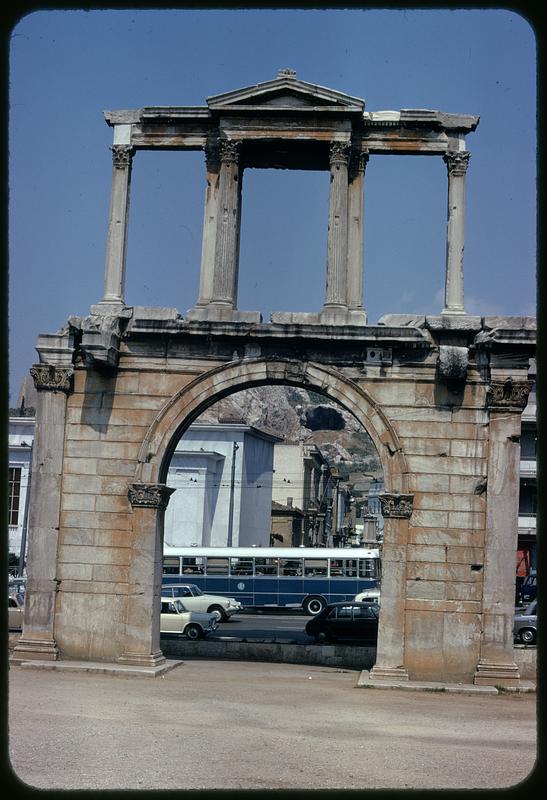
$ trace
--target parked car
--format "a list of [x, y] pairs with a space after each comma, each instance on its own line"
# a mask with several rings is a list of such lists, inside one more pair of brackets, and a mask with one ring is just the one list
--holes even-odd
[[183, 583], [181, 584], [167, 584], [162, 587], [162, 597], [176, 597], [183, 598], [184, 605], [190, 611], [206, 612], [215, 615], [217, 621], [222, 622], [226, 621], [230, 616], [242, 609], [242, 604], [236, 599], [218, 595], [204, 594], [197, 585], [189, 583]]
[[23, 616], [24, 596], [20, 593], [10, 593], [8, 595], [8, 623], [9, 629], [21, 629], [23, 622]]
[[531, 645], [536, 643], [537, 635], [537, 600], [533, 600], [522, 612], [515, 613], [513, 633], [515, 640], [524, 644]]
[[324, 609], [306, 624], [305, 629], [306, 633], [314, 637], [317, 642], [352, 640], [376, 645], [378, 628], [379, 605], [375, 602], [352, 602], [339, 602], [327, 605]]
[[160, 627], [160, 632], [165, 633], [178, 633], [190, 639], [194, 640], [205, 637], [209, 633], [215, 630], [218, 624], [216, 616], [212, 614], [190, 611], [185, 607], [180, 599], [176, 598], [162, 597], [161, 602]]
[[376, 588], [371, 589], [366, 589], [360, 592], [355, 595], [354, 600], [356, 602], [372, 601], [380, 604], [380, 590]]
[[520, 604], [527, 605], [537, 598], [537, 571], [532, 568], [520, 587], [519, 592], [520, 600]]
[[9, 581], [9, 593], [14, 594], [16, 593], [24, 596], [26, 589], [26, 577], [20, 577], [10, 576]]

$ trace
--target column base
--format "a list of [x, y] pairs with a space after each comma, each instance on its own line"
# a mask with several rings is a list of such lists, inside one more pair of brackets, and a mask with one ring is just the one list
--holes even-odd
[[149, 654], [126, 652], [117, 659], [118, 663], [125, 664], [148, 667], [156, 667], [166, 662], [166, 658], [160, 650], [159, 650]]
[[441, 312], [441, 314], [446, 315], [466, 315], [466, 313], [463, 307], [463, 306], [459, 308], [454, 308], [448, 307], [444, 308]]
[[369, 677], [370, 681], [374, 681], [378, 682], [385, 681], [409, 681], [409, 674], [404, 666], [391, 667], [387, 666], [375, 665], [370, 672]]
[[54, 640], [24, 639], [22, 636], [18, 641], [11, 656], [10, 661], [16, 663], [32, 660], [41, 660], [56, 661], [59, 657], [59, 651]]
[[512, 687], [519, 686], [520, 682], [520, 674], [517, 666], [514, 662], [500, 663], [484, 661], [478, 663], [475, 673], [473, 681], [475, 685], [487, 685]]
[[262, 323], [262, 314], [257, 311], [241, 311], [234, 309], [229, 305], [210, 303], [202, 306], [197, 305], [187, 311], [186, 318], [189, 321], [237, 322], [250, 323]]

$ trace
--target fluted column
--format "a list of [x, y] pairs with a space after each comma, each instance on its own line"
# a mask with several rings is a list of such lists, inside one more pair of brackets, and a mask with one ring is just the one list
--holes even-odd
[[447, 166], [448, 174], [447, 242], [446, 251], [445, 305], [442, 314], [464, 314], [464, 297], [463, 274], [465, 200], [465, 179], [470, 155], [468, 151], [446, 152], [443, 158]]
[[132, 528], [133, 536], [129, 574], [130, 592], [128, 598], [124, 651], [118, 660], [123, 663], [145, 666], [156, 666], [166, 661], [160, 649], [160, 625], [163, 543], [162, 531], [165, 508], [174, 489], [162, 484], [131, 484], [128, 489], [128, 496], [132, 509]]
[[239, 142], [225, 139], [220, 139], [220, 169], [218, 199], [218, 214], [216, 226], [216, 235], [213, 282], [212, 303], [235, 309], [237, 304], [237, 285], [240, 212]]
[[132, 160], [134, 149], [130, 144], [118, 144], [111, 147], [113, 159], [112, 182], [106, 258], [104, 294], [101, 304], [125, 305], [125, 277], [127, 234]]
[[335, 142], [331, 145], [330, 156], [330, 180], [327, 273], [326, 298], [324, 308], [334, 308], [347, 309], [347, 263], [348, 241], [348, 164], [351, 147], [348, 142]]
[[363, 310], [363, 250], [364, 178], [366, 165], [369, 159], [369, 154], [365, 152], [355, 152], [351, 158], [348, 191], [348, 242], [347, 265], [347, 303], [349, 310]]
[[202, 246], [199, 298], [196, 306], [203, 306], [210, 302], [213, 295], [213, 286], [215, 263], [215, 255], [218, 209], [219, 178], [220, 168], [219, 146], [218, 139], [210, 139], [205, 148], [206, 167], [207, 171], [206, 179], [207, 181], [204, 216]]
[[32, 480], [30, 492], [28, 538], [27, 585], [22, 634], [14, 650], [13, 661], [34, 660], [57, 660], [59, 653], [55, 637], [56, 600], [59, 583], [57, 572], [57, 557], [61, 509], [61, 489], [63, 469], [67, 396], [72, 390], [73, 368], [38, 363], [30, 369], [38, 393], [32, 465]]

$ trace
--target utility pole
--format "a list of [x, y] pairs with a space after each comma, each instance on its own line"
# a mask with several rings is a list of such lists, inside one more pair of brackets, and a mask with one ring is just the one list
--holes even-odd
[[233, 442], [232, 457], [230, 491], [229, 510], [228, 529], [227, 546], [232, 548], [233, 542], [233, 526], [234, 504], [235, 482], [235, 469], [236, 453], [240, 446], [235, 442]]

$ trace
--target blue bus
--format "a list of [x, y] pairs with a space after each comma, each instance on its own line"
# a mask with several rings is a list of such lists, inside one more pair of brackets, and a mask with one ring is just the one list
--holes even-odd
[[361, 590], [380, 587], [380, 567], [379, 548], [356, 548], [210, 547], [172, 547], [165, 545], [163, 563], [163, 584], [192, 583], [205, 592], [233, 597], [240, 601], [244, 607], [261, 608], [273, 607], [302, 608], [308, 614], [316, 616], [328, 603], [352, 599]]

